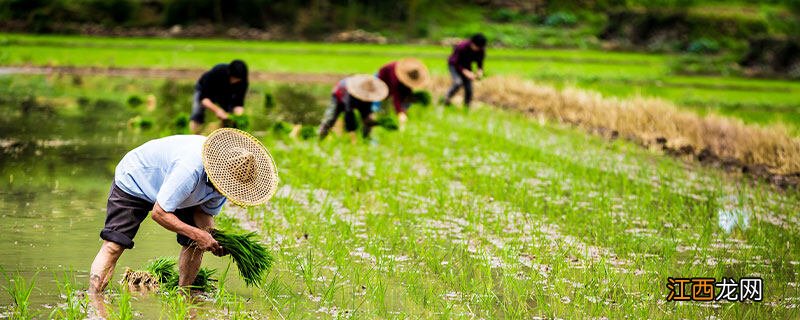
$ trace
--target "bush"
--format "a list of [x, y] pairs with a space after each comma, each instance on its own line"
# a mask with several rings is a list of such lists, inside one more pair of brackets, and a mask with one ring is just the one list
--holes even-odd
[[689, 44], [686, 50], [688, 52], [698, 54], [711, 54], [719, 52], [720, 48], [719, 43], [715, 40], [707, 38], [700, 38], [689, 43]]
[[562, 11], [558, 11], [548, 16], [545, 20], [545, 25], [553, 27], [564, 26], [572, 26], [576, 25], [578, 21], [577, 17], [573, 14], [568, 12]]

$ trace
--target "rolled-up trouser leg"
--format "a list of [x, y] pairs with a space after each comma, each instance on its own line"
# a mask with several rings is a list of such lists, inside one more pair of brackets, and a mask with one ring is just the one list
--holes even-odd
[[337, 119], [339, 114], [343, 111], [343, 107], [338, 103], [338, 99], [333, 95], [329, 106], [326, 110], [318, 132], [320, 140], [325, 138], [331, 129], [334, 125]]

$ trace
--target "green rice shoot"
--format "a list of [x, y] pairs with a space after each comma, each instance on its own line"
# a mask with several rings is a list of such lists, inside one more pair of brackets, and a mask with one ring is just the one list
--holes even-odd
[[239, 233], [220, 230], [215, 230], [213, 236], [226, 251], [230, 254], [231, 258], [235, 261], [240, 274], [247, 286], [253, 286], [260, 287], [265, 276], [271, 267], [273, 262], [273, 258], [266, 248], [257, 240], [258, 236], [255, 232]]

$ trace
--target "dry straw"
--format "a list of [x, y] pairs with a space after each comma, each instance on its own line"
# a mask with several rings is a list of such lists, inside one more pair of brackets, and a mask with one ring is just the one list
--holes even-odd
[[[732, 162], [744, 167], [764, 167], [771, 175], [792, 175], [800, 173], [800, 140], [791, 136], [786, 129], [777, 126], [767, 128], [745, 125], [739, 120], [713, 115], [702, 117], [693, 113], [679, 110], [672, 104], [659, 99], [639, 98], [624, 99], [605, 97], [595, 92], [570, 88], [560, 90], [517, 78], [495, 77], [478, 83], [476, 99], [488, 104], [515, 110], [572, 124], [593, 132], [603, 132], [624, 137], [647, 146], [660, 145], [665, 149], [698, 157], [715, 157], [724, 162]], [[441, 93], [449, 84], [448, 79], [438, 78], [434, 85]]]

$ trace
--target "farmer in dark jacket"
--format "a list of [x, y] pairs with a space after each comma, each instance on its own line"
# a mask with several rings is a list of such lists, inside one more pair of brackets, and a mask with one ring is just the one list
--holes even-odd
[[[453, 83], [448, 91], [444, 100], [444, 104], [449, 106], [452, 98], [462, 86], [464, 89], [464, 106], [469, 108], [472, 98], [472, 81], [481, 78], [483, 74], [483, 62], [485, 55], [485, 48], [487, 40], [483, 34], [478, 33], [474, 35], [469, 39], [463, 41], [454, 47], [453, 51], [448, 60], [448, 67]], [[477, 71], [473, 73], [472, 68], [473, 63], [477, 64]]]
[[413, 58], [404, 58], [397, 61], [386, 64], [377, 72], [377, 77], [387, 84], [394, 108], [399, 120], [400, 129], [402, 130], [407, 120], [406, 112], [408, 108], [413, 101], [413, 89], [418, 89], [424, 86], [428, 82], [429, 76], [428, 69], [420, 60]]
[[195, 85], [195, 92], [193, 98], [193, 104], [192, 113], [190, 119], [190, 128], [193, 133], [199, 133], [205, 120], [205, 109], [212, 111], [220, 120], [226, 120], [231, 112], [236, 115], [241, 115], [243, 112], [244, 101], [248, 86], [248, 74], [247, 65], [242, 60], [234, 60], [228, 64], [219, 64], [203, 74]]
[[387, 85], [379, 79], [371, 75], [355, 75], [344, 79], [337, 83], [332, 92], [331, 103], [326, 111], [322, 122], [319, 129], [319, 133], [320, 139], [324, 139], [337, 120], [339, 114], [344, 113], [345, 129], [348, 133], [351, 133], [351, 140], [355, 141], [356, 137], [354, 133], [358, 126], [356, 120], [355, 111], [358, 110], [363, 125], [362, 130], [362, 136], [367, 139], [372, 127], [376, 124], [372, 117], [372, 106], [373, 102], [380, 101], [386, 97], [389, 91]]

